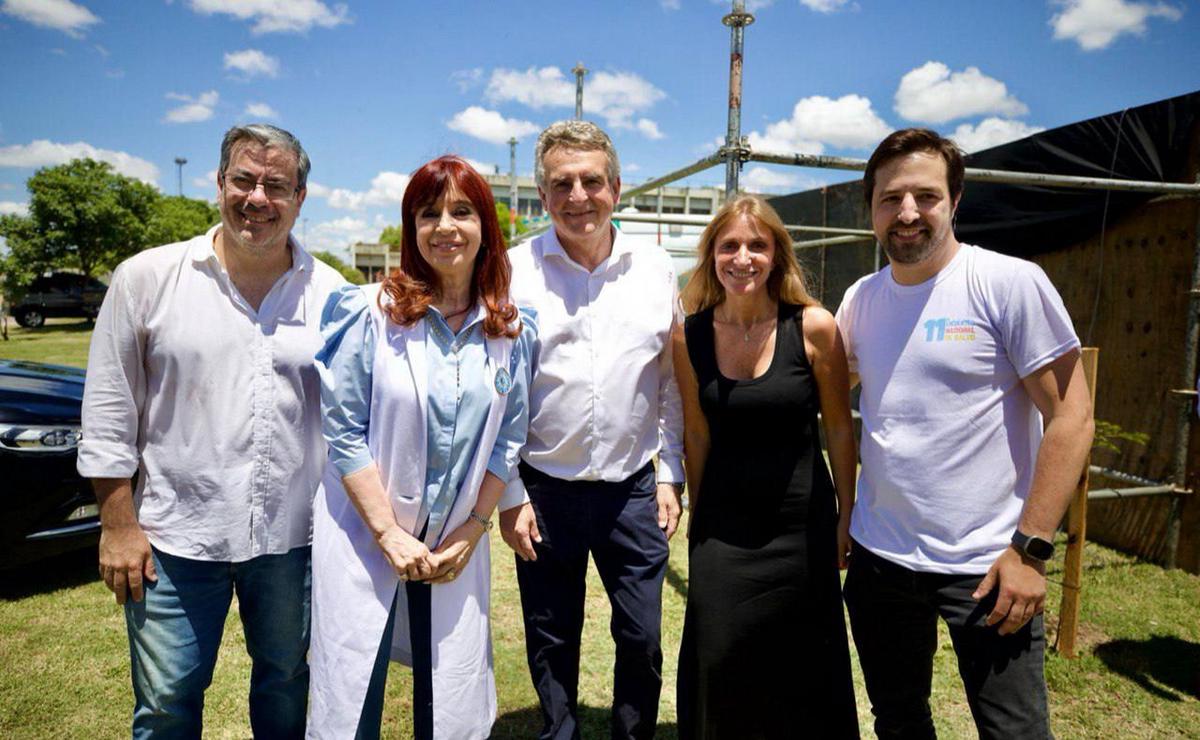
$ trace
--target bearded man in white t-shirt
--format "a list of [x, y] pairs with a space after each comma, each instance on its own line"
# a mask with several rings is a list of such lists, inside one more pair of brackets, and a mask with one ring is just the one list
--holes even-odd
[[1093, 424], [1076, 334], [1058, 293], [1037, 265], [957, 241], [952, 229], [965, 178], [962, 155], [953, 142], [925, 129], [906, 129], [887, 136], [869, 160], [863, 181], [876, 236], [891, 264], [848, 288], [837, 314], [854, 378], [862, 383], [862, 468], [851, 528], [854, 547], [844, 593], [879, 738], [935, 737], [929, 701], [937, 618], [947, 621], [967, 696], [980, 737], [1050, 737], [1043, 667], [1045, 563], [1055, 551], [1052, 542], [1091, 445]]

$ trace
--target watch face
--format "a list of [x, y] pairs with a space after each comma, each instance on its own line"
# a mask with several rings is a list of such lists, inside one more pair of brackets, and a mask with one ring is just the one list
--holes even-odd
[[1043, 561], [1048, 560], [1053, 556], [1054, 550], [1053, 544], [1045, 540], [1035, 536], [1031, 536], [1026, 543], [1025, 550], [1030, 556]]

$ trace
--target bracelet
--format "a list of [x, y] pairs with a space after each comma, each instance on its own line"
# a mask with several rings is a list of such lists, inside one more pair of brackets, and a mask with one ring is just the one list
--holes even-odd
[[472, 510], [468, 515], [468, 519], [474, 521], [483, 527], [484, 531], [487, 532], [492, 528], [493, 522], [488, 518], [484, 517]]

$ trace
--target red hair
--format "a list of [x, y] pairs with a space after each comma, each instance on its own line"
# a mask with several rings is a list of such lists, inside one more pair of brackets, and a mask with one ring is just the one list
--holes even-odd
[[[481, 243], [475, 261], [470, 288], [470, 303], [482, 300], [485, 306], [484, 331], [488, 337], [515, 337], [519, 332], [517, 308], [509, 300], [511, 269], [489, 185], [470, 164], [457, 156], [444, 155], [425, 164], [412, 174], [403, 196], [401, 206], [402, 238], [400, 267], [383, 281], [378, 304], [391, 320], [402, 326], [412, 325], [426, 315], [430, 305], [440, 296], [440, 278], [416, 248], [416, 223], [418, 210], [437, 201], [448, 189], [453, 188], [471, 202], [481, 220]], [[384, 294], [391, 300], [384, 301]]]

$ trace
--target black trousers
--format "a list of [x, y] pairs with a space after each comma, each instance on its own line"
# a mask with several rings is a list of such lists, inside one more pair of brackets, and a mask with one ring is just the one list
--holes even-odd
[[611, 633], [616, 645], [612, 723], [612, 738], [649, 738], [654, 736], [661, 685], [662, 654], [660, 645], [662, 584], [669, 552], [665, 535], [657, 524], [655, 473], [651, 463], [622, 482], [566, 481], [548, 476], [522, 462], [520, 471], [536, 516], [543, 542], [535, 543], [536, 561], [516, 560], [525, 627], [527, 656], [533, 682], [540, 701], [544, 723], [540, 738], [562, 740], [580, 737], [577, 714], [578, 677], [588, 558], [590, 552], [612, 605]]
[[995, 605], [996, 589], [978, 603], [970, 597], [983, 577], [917, 572], [883, 559], [855, 542], [844, 589], [853, 634], [875, 720], [875, 731], [879, 738], [936, 738], [930, 705], [933, 657], [937, 647], [937, 618], [947, 621], [972, 715], [980, 738], [1020, 738], [1027, 740], [1050, 737], [1043, 666], [1045, 643], [1043, 618], [1040, 614], [1018, 631], [1004, 637], [984, 621]]

